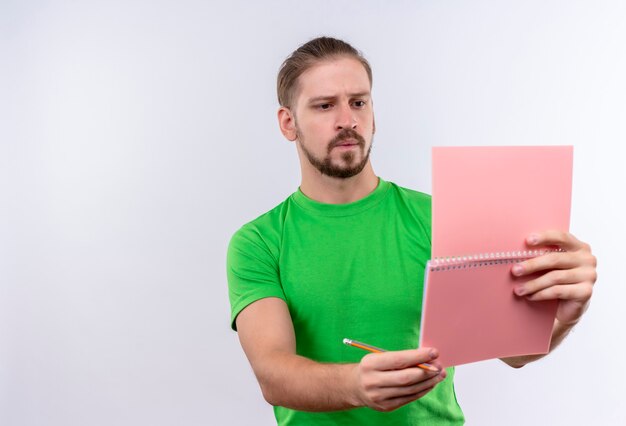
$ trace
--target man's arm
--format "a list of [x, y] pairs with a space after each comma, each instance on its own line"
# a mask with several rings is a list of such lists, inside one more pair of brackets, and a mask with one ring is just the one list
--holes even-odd
[[[530, 247], [549, 246], [557, 246], [566, 252], [555, 252], [531, 259], [514, 266], [511, 272], [516, 276], [524, 276], [539, 272], [545, 272], [536, 278], [516, 287], [514, 291], [518, 296], [522, 296], [532, 301], [549, 300], [559, 299], [559, 304], [553, 328], [549, 353], [560, 344], [582, 317], [589, 305], [597, 275], [596, 269], [597, 260], [592, 253], [589, 245], [576, 239], [572, 234], [556, 231], [547, 231], [529, 236], [527, 243]], [[502, 358], [502, 360], [513, 367], [519, 368], [530, 362], [540, 359], [547, 354]]]
[[359, 364], [329, 364], [319, 363], [296, 354], [295, 336], [288, 308], [283, 300], [276, 298], [265, 298], [252, 303], [239, 314], [236, 321], [240, 341], [261, 387], [265, 399], [271, 404], [304, 411], [333, 411], [365, 406], [381, 411], [390, 411], [424, 396], [446, 377], [444, 368], [440, 373], [429, 372], [415, 366], [420, 363], [429, 363], [439, 366], [434, 361], [438, 355], [434, 349], [429, 348], [365, 355]]

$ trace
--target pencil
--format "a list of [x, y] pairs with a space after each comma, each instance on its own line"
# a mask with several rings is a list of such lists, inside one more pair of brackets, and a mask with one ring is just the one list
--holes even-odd
[[[373, 353], [377, 353], [386, 352], [386, 350], [367, 344], [357, 341], [345, 338], [344, 337], [343, 343], [347, 345], [359, 348]], [[426, 363], [422, 363], [417, 365], [417, 367], [421, 368], [428, 371], [435, 372], [440, 372], [440, 370], [430, 364]]]

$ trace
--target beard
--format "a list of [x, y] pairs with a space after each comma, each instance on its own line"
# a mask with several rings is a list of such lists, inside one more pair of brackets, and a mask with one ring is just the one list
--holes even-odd
[[[365, 154], [365, 147], [366, 143], [363, 137], [353, 129], [345, 128], [340, 131], [329, 143], [327, 149], [327, 155], [323, 158], [318, 158], [306, 148], [304, 141], [300, 132], [296, 129], [296, 134], [302, 150], [311, 164], [324, 175], [331, 177], [345, 179], [355, 176], [360, 173], [368, 162], [373, 143], [373, 137], [372, 135], [372, 143]], [[332, 150], [348, 139], [357, 140], [357, 153], [353, 150], [347, 151], [341, 154], [340, 160], [340, 164], [334, 164], [331, 155]], [[357, 161], [357, 156], [361, 157], [360, 161]]]

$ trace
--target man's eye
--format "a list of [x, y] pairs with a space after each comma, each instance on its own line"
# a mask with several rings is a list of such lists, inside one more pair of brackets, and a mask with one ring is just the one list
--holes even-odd
[[322, 104], [318, 105], [318, 108], [322, 110], [326, 110], [330, 109], [331, 105], [332, 104], [326, 103], [324, 104]]
[[360, 100], [354, 102], [354, 106], [360, 108], [365, 106], [367, 102]]

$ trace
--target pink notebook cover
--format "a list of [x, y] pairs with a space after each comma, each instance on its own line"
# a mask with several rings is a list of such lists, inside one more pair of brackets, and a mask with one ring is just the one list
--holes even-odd
[[[510, 270], [516, 256], [528, 249], [524, 242], [530, 232], [551, 229], [569, 230], [572, 177], [573, 146], [525, 147], [433, 147], [432, 250], [433, 259], [427, 266], [421, 324], [420, 346], [435, 347], [440, 351], [440, 361], [445, 367], [494, 358], [548, 352], [557, 301], [534, 302], [515, 296], [512, 285], [521, 280], [512, 276]], [[502, 259], [497, 261], [464, 261], [456, 258], [481, 254]], [[447, 264], [440, 259], [455, 258]]]

